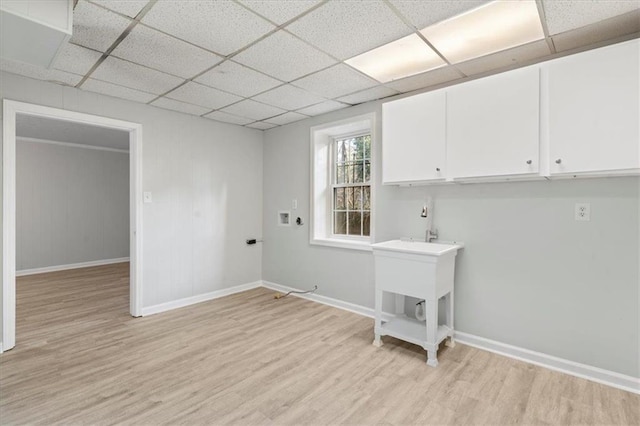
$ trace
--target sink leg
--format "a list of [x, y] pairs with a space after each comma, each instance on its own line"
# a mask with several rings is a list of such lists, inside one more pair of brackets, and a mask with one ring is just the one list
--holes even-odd
[[383, 344], [380, 335], [376, 334], [373, 343], [373, 345], [377, 347], [381, 347]]
[[436, 350], [430, 350], [428, 351], [427, 352], [427, 365], [433, 367], [438, 367], [437, 352]]
[[382, 327], [382, 305], [383, 291], [379, 289], [376, 289], [375, 302], [375, 316], [374, 331], [375, 335], [373, 345], [377, 347], [381, 347], [382, 345], [381, 336], [380, 331]]
[[434, 367], [438, 366], [437, 353], [438, 346], [436, 342], [437, 341], [438, 319], [438, 299], [434, 300], [425, 300], [427, 339], [427, 345], [426, 345], [428, 356], [427, 365]]
[[455, 348], [454, 331], [454, 292], [453, 288], [449, 293], [445, 295], [446, 313], [446, 324], [450, 330], [449, 332], [450, 334], [449, 338], [445, 342], [446, 347]]

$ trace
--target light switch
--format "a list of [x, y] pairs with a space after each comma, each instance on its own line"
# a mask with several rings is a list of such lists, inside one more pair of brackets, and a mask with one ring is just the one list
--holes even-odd
[[298, 205], [297, 199], [293, 199], [292, 202], [292, 209], [295, 210], [297, 209]]
[[143, 202], [146, 203], [152, 203], [152, 192], [144, 192], [143, 195]]

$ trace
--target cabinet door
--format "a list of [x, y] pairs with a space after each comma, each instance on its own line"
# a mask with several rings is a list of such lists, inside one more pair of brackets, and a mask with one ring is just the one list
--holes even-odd
[[383, 104], [383, 117], [382, 166], [384, 183], [404, 183], [439, 180], [445, 180], [445, 91], [435, 91], [414, 96]]
[[615, 171], [640, 169], [640, 111], [639, 86], [640, 76], [639, 61], [640, 41], [635, 40], [628, 42], [578, 54], [559, 59], [549, 64], [549, 138], [550, 174]]
[[447, 97], [447, 161], [449, 170], [453, 178], [467, 178], [537, 174], [539, 170], [539, 73], [538, 67], [529, 67], [508, 72], [474, 81], [450, 88]]

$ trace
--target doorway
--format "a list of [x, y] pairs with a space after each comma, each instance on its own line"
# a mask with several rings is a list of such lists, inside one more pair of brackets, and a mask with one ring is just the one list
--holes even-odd
[[87, 125], [128, 132], [129, 137], [129, 251], [130, 256], [129, 311], [133, 317], [142, 316], [142, 195], [141, 185], [142, 169], [141, 165], [142, 135], [142, 125], [119, 120], [43, 106], [13, 101], [4, 99], [3, 104], [3, 201], [2, 210], [3, 214], [2, 235], [2, 344], [0, 351], [5, 351], [15, 346], [16, 305], [16, 154], [16, 125], [18, 117], [26, 117], [43, 118], [71, 124]]

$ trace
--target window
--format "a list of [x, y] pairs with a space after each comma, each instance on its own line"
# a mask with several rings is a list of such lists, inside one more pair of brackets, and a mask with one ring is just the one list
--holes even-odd
[[371, 250], [370, 245], [374, 232], [373, 222], [374, 208], [374, 187], [375, 119], [374, 113], [352, 118], [311, 128], [311, 213], [310, 240], [311, 244], [366, 250]]
[[333, 221], [332, 228], [334, 235], [364, 236], [368, 237], [370, 233], [370, 186], [371, 164], [371, 134], [335, 138], [332, 147], [333, 166], [332, 181], [332, 217]]

